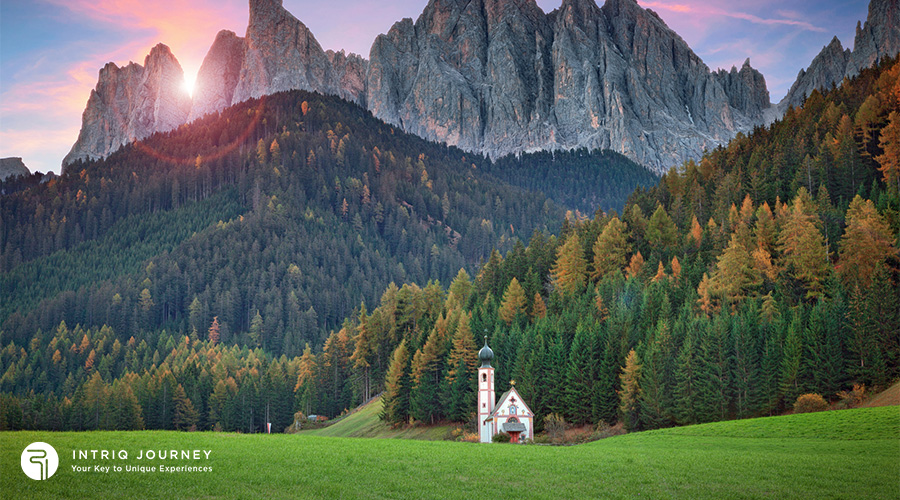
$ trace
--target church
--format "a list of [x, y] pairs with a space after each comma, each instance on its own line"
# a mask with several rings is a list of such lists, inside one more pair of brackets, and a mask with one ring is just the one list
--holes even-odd
[[494, 354], [487, 344], [487, 339], [485, 335], [485, 344], [478, 354], [481, 365], [478, 371], [478, 418], [480, 442], [485, 443], [491, 443], [493, 436], [502, 432], [509, 434], [511, 443], [520, 443], [527, 439], [534, 439], [534, 414], [522, 399], [515, 388], [515, 382], [511, 380], [509, 390], [504, 393], [495, 404], [494, 369], [491, 364]]

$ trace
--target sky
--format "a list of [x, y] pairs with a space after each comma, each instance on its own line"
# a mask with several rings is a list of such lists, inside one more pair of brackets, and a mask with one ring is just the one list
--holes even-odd
[[[96, 86], [99, 69], [110, 61], [122, 66], [132, 61], [142, 64], [150, 49], [160, 41], [170, 47], [185, 71], [186, 79], [192, 82], [218, 30], [229, 29], [243, 37], [248, 21], [248, 0], [0, 0], [0, 157], [20, 156], [32, 171], [60, 171], [60, 163], [77, 138], [84, 109], [92, 89]], [[857, 20], [865, 21], [868, 1], [864, 0], [641, 0], [640, 4], [657, 12], [693, 49], [711, 69], [739, 67], [746, 58], [765, 76], [773, 102], [779, 102], [799, 73], [834, 35], [851, 49]], [[284, 7], [310, 28], [323, 47], [367, 55], [376, 35], [387, 32], [395, 21], [406, 17], [417, 18], [428, 0], [329, 0], [284, 0]], [[558, 8], [563, 0], [536, 0], [545, 13]]]

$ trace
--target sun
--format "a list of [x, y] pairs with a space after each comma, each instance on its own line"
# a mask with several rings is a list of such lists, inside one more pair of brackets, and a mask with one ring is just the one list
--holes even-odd
[[184, 79], [183, 88], [187, 92], [189, 96], [193, 96], [194, 90], [195, 90], [196, 76], [193, 76], [186, 74]]

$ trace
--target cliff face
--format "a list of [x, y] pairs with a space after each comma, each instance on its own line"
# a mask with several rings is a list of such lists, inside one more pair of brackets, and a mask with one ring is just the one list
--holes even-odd
[[799, 107], [813, 90], [827, 90], [833, 85], [839, 85], [845, 77], [853, 77], [863, 69], [870, 67], [883, 57], [893, 57], [900, 53], [900, 0], [870, 0], [867, 22], [862, 27], [858, 22], [853, 51], [843, 48], [836, 36], [813, 60], [808, 69], [800, 71], [796, 80], [788, 93], [778, 106], [780, 112], [784, 113], [789, 106]]
[[82, 118], [82, 126], [78, 139], [70, 152], [63, 161], [63, 168], [79, 159], [96, 159], [106, 156], [128, 142], [139, 140], [157, 132], [169, 131], [185, 123], [191, 108], [191, 100], [183, 85], [184, 79], [182, 68], [167, 46], [160, 44], [153, 48], [142, 66], [133, 62], [121, 68], [110, 62], [100, 72], [97, 86], [92, 92]]
[[740, 71], [713, 73], [657, 15], [641, 8], [632, 0], [609, 0], [601, 9], [591, 0], [565, 0], [558, 11], [544, 15], [533, 0], [432, 0], [417, 21], [401, 20], [388, 33], [377, 38], [370, 54], [367, 105], [376, 116], [418, 135], [495, 156], [522, 151], [587, 146], [613, 149], [660, 172], [727, 140], [761, 121], [762, 111], [770, 105], [763, 77], [746, 63]]
[[0, 181], [4, 181], [10, 177], [23, 176], [29, 176], [31, 173], [24, 163], [21, 157], [0, 158]]
[[251, 0], [249, 21], [246, 36], [242, 38], [229, 31], [220, 32], [205, 59], [197, 78], [197, 89], [190, 120], [246, 100], [287, 90], [300, 89], [336, 95], [364, 106], [367, 62], [358, 55], [341, 52], [324, 51], [309, 29], [300, 21], [283, 8], [281, 0]]
[[281, 0], [250, 0], [250, 19], [246, 36], [246, 50], [232, 104], [252, 98], [287, 90], [302, 89], [337, 95], [360, 104], [362, 96], [358, 89], [344, 89], [341, 85], [342, 77], [346, 75], [347, 63], [342, 68], [345, 72], [339, 75], [333, 66], [332, 61], [306, 26], [283, 8]]
[[239, 81], [242, 66], [246, 52], [246, 46], [245, 39], [228, 30], [222, 30], [218, 34], [203, 62], [197, 76], [191, 112], [188, 121], [193, 120], [208, 113], [221, 110], [232, 105], [235, 91]]
[[225, 30], [219, 33], [200, 69], [192, 107], [181, 87], [181, 69], [168, 49], [155, 48], [144, 67], [132, 64], [124, 68], [106, 65], [84, 115], [82, 134], [65, 162], [105, 156], [128, 141], [144, 137], [248, 99], [286, 90], [301, 89], [336, 95], [365, 106], [378, 117], [417, 135], [495, 157], [524, 151], [581, 147], [614, 149], [660, 173], [759, 124], [770, 101], [763, 76], [746, 62], [740, 70], [712, 72], [654, 12], [640, 8], [634, 0], [608, 0], [601, 9], [593, 0], [565, 0], [559, 9], [546, 15], [533, 0], [431, 0], [417, 20], [404, 19], [374, 41], [369, 62], [357, 55], [323, 50], [307, 27], [283, 8], [281, 0], [250, 0], [250, 18], [245, 38]]

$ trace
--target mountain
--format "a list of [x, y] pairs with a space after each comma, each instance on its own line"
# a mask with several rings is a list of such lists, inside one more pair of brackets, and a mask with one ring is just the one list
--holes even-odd
[[64, 167], [79, 160], [89, 160], [104, 157], [127, 143], [145, 138], [154, 133], [169, 131], [185, 123], [191, 108], [191, 99], [183, 85], [184, 77], [182, 68], [167, 46], [158, 43], [145, 59], [143, 67], [133, 62], [121, 68], [110, 62], [100, 72], [96, 88], [92, 91], [82, 118], [82, 127], [77, 140], [63, 162]]
[[367, 62], [356, 54], [347, 55], [343, 52], [324, 51], [309, 29], [300, 21], [283, 8], [281, 0], [251, 0], [249, 25], [244, 39], [225, 29], [218, 34], [199, 71], [196, 86], [198, 94], [194, 99], [189, 121], [246, 100], [287, 90], [300, 89], [338, 96], [358, 104], [363, 104], [365, 95], [365, 78]]
[[868, 68], [884, 57], [893, 57], [900, 53], [900, 0], [872, 0], [869, 4], [868, 17], [863, 27], [858, 21], [853, 51], [844, 48], [836, 36], [813, 60], [809, 67], [799, 73], [797, 79], [787, 94], [778, 105], [781, 115], [790, 106], [798, 107], [813, 90], [827, 90], [833, 85], [839, 85], [845, 77], [853, 77], [863, 69]]
[[0, 181], [4, 181], [11, 177], [24, 176], [28, 176], [32, 174], [20, 157], [0, 158]]
[[558, 10], [545, 15], [533, 0], [432, 0], [414, 24], [409, 18], [395, 24], [388, 33], [377, 38], [370, 51], [367, 104], [374, 115], [415, 134], [495, 157], [532, 150], [584, 147], [612, 149], [658, 172], [726, 141], [760, 122], [769, 100], [763, 76], [747, 64], [739, 71], [713, 73], [654, 12], [640, 8], [634, 0], [608, 0], [601, 9], [591, 0], [566, 0]]
[[[654, 12], [640, 8], [634, 0], [608, 0], [601, 9], [593, 0], [566, 0], [559, 9], [546, 15], [533, 0], [432, 0], [415, 23], [405, 18], [375, 40], [368, 61], [357, 55], [323, 50], [307, 27], [283, 8], [281, 0], [251, 0], [249, 22], [245, 38], [228, 31], [219, 32], [199, 71], [192, 109], [166, 122], [132, 131], [118, 124], [129, 123], [147, 99], [108, 82], [130, 79], [128, 71], [106, 66], [85, 114], [82, 134], [64, 163], [107, 155], [132, 138], [145, 137], [148, 132], [168, 130], [181, 122], [190, 121], [248, 99], [295, 88], [339, 96], [368, 108], [375, 116], [414, 134], [496, 158], [507, 154], [549, 149], [611, 149], [659, 173], [760, 123], [769, 99], [764, 77], [747, 63], [739, 70], [712, 72]], [[173, 78], [170, 93], [176, 93], [181, 79]]]

